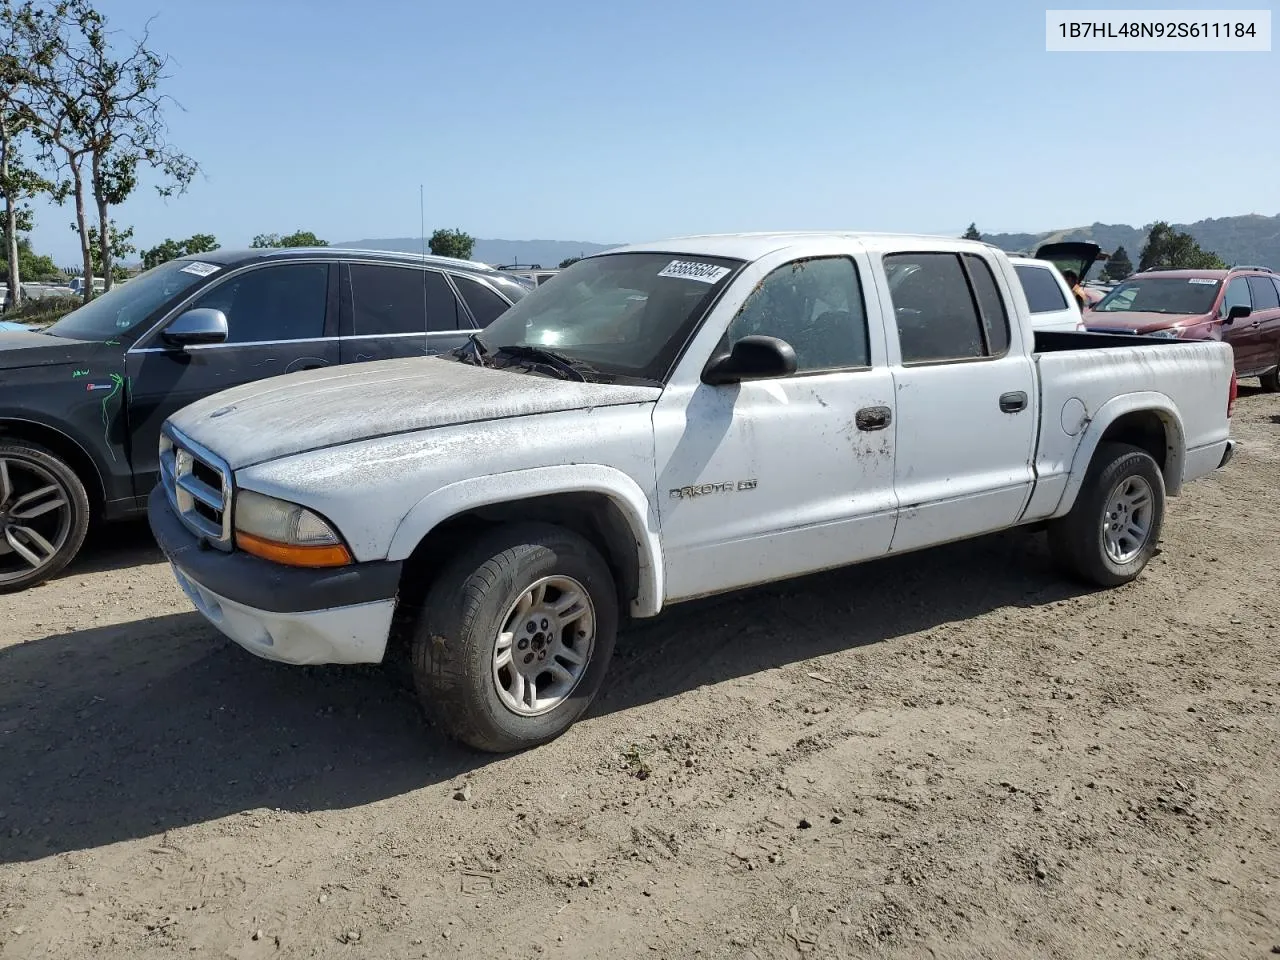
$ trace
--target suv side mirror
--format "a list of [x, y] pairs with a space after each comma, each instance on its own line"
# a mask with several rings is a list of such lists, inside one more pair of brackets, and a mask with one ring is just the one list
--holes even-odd
[[180, 315], [164, 330], [162, 337], [168, 344], [183, 347], [224, 343], [229, 335], [228, 320], [222, 310], [207, 308], [198, 308], [187, 311]]
[[1227, 316], [1223, 322], [1228, 325], [1239, 319], [1243, 319], [1251, 315], [1251, 307], [1243, 304], [1238, 304], [1230, 307]]
[[760, 335], [751, 335], [737, 340], [729, 353], [713, 357], [704, 370], [701, 378], [704, 383], [715, 386], [753, 380], [780, 378], [794, 374], [797, 369], [797, 359], [794, 349], [786, 342], [778, 338]]

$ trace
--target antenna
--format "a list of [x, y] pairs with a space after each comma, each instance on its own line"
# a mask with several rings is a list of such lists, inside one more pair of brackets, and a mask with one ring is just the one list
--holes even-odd
[[430, 351], [430, 343], [428, 333], [430, 325], [428, 321], [428, 273], [426, 269], [427, 243], [425, 235], [425, 216], [424, 187], [420, 182], [420, 235], [424, 267], [422, 271], [423, 285], [423, 311], [424, 355], [428, 355]]

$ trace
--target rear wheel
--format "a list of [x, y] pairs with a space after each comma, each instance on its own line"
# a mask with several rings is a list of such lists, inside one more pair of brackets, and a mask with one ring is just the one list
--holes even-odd
[[69, 466], [48, 450], [25, 442], [0, 443], [0, 593], [21, 591], [51, 577], [65, 567], [81, 548], [89, 526], [90, 512], [87, 494], [82, 483]]
[[541, 524], [524, 524], [497, 529], [449, 565], [432, 583], [412, 639], [413, 679], [424, 708], [453, 737], [481, 751], [504, 752], [536, 746], [560, 735], [588, 708], [599, 689], [613, 651], [619, 615], [616, 587], [608, 565], [590, 542], [562, 528]]
[[1278, 366], [1268, 373], [1260, 375], [1259, 380], [1261, 387], [1264, 392], [1271, 393], [1280, 392], [1280, 357], [1277, 358]]
[[1084, 483], [1070, 512], [1049, 526], [1050, 547], [1058, 566], [1071, 576], [1105, 587], [1118, 586], [1136, 579], [1154, 554], [1159, 542], [1165, 506], [1165, 488], [1160, 468], [1148, 452], [1128, 444], [1102, 443], [1095, 454]]

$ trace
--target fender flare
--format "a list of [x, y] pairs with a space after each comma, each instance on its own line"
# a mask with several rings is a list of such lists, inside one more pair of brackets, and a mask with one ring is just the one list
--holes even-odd
[[458, 481], [441, 487], [420, 499], [401, 521], [394, 534], [387, 555], [387, 560], [404, 560], [431, 531], [444, 521], [472, 509], [556, 494], [597, 494], [605, 496], [617, 507], [627, 523], [635, 543], [638, 565], [637, 591], [630, 610], [635, 617], [650, 617], [660, 612], [664, 593], [664, 570], [656, 516], [648, 498], [638, 484], [623, 472], [608, 466], [592, 464], [572, 464], [525, 469]]
[[107, 471], [105, 465], [100, 462], [95, 452], [91, 452], [91, 445], [87, 444], [74, 430], [59, 422], [47, 419], [33, 419], [29, 413], [10, 413], [0, 409], [0, 425], [6, 423], [25, 424], [57, 435], [77, 449], [94, 471], [99, 490], [106, 497], [107, 483], [106, 485]]
[[1163, 472], [1169, 496], [1177, 496], [1181, 491], [1186, 452], [1184, 427], [1175, 405], [1167, 395], [1153, 391], [1146, 391], [1116, 397], [1106, 402], [1090, 419], [1072, 460], [1067, 482], [1057, 508], [1051, 516], [1060, 517], [1072, 508], [1082, 486], [1090, 463], [1106, 431], [1120, 418], [1132, 413], [1147, 412], [1155, 414], [1164, 424], [1166, 435], [1166, 458]]

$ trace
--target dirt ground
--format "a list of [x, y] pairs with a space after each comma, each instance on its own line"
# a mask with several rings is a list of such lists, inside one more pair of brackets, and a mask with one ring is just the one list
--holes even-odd
[[1009, 534], [679, 608], [624, 634], [601, 703], [552, 746], [504, 759], [471, 754], [423, 727], [413, 702], [379, 669], [292, 668], [261, 662], [218, 636], [190, 610], [141, 526], [114, 530], [58, 581], [0, 603], [0, 958], [603, 957], [1143, 957], [1250, 958], [1280, 950], [1280, 401], [1245, 388], [1234, 423], [1242, 445], [1232, 466], [1172, 501], [1163, 552], [1137, 583], [1113, 592], [1082, 592], [1052, 574], [1041, 537]]

